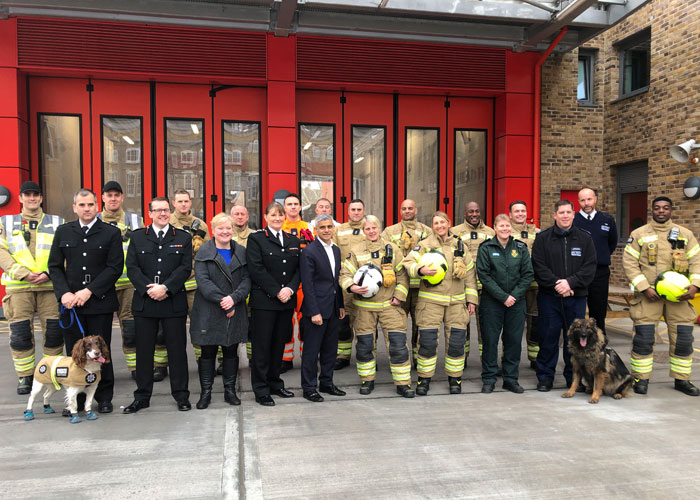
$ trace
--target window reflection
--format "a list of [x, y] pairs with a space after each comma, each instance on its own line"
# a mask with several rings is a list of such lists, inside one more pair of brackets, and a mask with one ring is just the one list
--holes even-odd
[[385, 204], [384, 190], [385, 186], [385, 127], [374, 127], [352, 126], [352, 139], [353, 161], [352, 169], [353, 175], [353, 186], [352, 197], [362, 199], [366, 209], [366, 213], [376, 215], [384, 226]]
[[123, 210], [142, 214], [142, 119], [138, 117], [102, 117], [102, 150], [103, 184], [113, 180], [119, 182], [124, 192]]
[[471, 201], [476, 201], [482, 209], [482, 215], [484, 214], [486, 182], [486, 132], [455, 129], [454, 178], [454, 205], [453, 224], [457, 225], [462, 221], [466, 204]]
[[81, 123], [80, 116], [58, 115], [39, 115], [40, 145], [39, 157], [41, 176], [41, 183], [44, 195], [43, 206], [45, 212], [62, 216], [68, 220], [73, 218], [72, 206], [74, 193], [81, 187]]
[[321, 198], [326, 198], [334, 201], [334, 149], [335, 127], [330, 125], [299, 124], [300, 169], [302, 209], [302, 218], [306, 221], [311, 221], [316, 217], [315, 210], [316, 202]]
[[204, 199], [204, 125], [202, 120], [192, 120], [166, 119], [166, 128], [167, 190], [169, 197], [178, 189], [184, 189], [188, 191], [192, 200], [192, 213], [196, 216], [205, 220]]
[[438, 179], [439, 157], [439, 129], [426, 129], [406, 128], [406, 197], [415, 201], [418, 211], [417, 220], [431, 227], [431, 216], [438, 206]]
[[260, 127], [259, 123], [237, 122], [223, 122], [223, 141], [224, 188], [225, 210], [228, 214], [234, 204], [246, 206], [249, 216], [248, 226], [255, 228], [262, 227], [259, 210], [260, 204], [260, 158], [259, 149]]

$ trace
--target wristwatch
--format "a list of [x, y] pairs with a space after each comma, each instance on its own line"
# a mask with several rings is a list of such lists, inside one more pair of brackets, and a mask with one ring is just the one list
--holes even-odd
[[168, 287], [164, 284], [161, 284], [165, 290], [167, 294], [169, 291]]

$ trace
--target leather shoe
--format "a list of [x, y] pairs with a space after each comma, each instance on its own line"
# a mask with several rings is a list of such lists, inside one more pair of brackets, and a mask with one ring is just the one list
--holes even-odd
[[142, 409], [150, 407], [150, 402], [143, 400], [134, 400], [132, 403], [123, 409], [123, 413], [128, 414], [136, 413]]
[[503, 389], [504, 389], [517, 394], [522, 394], [524, 391], [523, 387], [521, 386], [520, 385], [517, 381], [513, 382], [504, 381], [503, 384]]
[[256, 402], [263, 406], [275, 406], [275, 402], [274, 401], [270, 395], [265, 395], [263, 396], [256, 396], [255, 399]]
[[689, 381], [687, 380], [675, 380], [674, 385], [674, 389], [684, 393], [689, 396], [700, 396], [700, 390]]
[[347, 392], [340, 390], [337, 386], [334, 385], [330, 386], [322, 386], [319, 388], [319, 392], [321, 392], [336, 396], [345, 396]]
[[541, 392], [548, 392], [552, 389], [553, 383], [550, 381], [544, 381], [540, 380], [537, 384], [537, 390]]
[[349, 366], [350, 362], [348, 359], [338, 358], [335, 360], [334, 370], [341, 370]]
[[164, 380], [168, 373], [168, 369], [167, 366], [159, 366], [154, 368], [154, 374], [153, 378], [154, 382], [159, 382], [163, 380]]
[[638, 394], [643, 394], [641, 395], [647, 394], [648, 390], [648, 380], [646, 379], [635, 379], [635, 381], [633, 387], [634, 392]]
[[187, 411], [191, 410], [192, 406], [188, 400], [182, 400], [177, 402], [177, 407], [179, 411]]
[[482, 393], [488, 394], [493, 393], [495, 387], [495, 383], [483, 383], [482, 387], [481, 392]]
[[111, 402], [107, 401], [103, 401], [98, 403], [98, 412], [101, 413], [111, 413], [113, 410], [113, 406]]
[[290, 398], [294, 397], [294, 393], [285, 389], [286, 388], [283, 388], [273, 391], [274, 394], [279, 396], [283, 398]]
[[324, 399], [317, 391], [309, 392], [304, 391], [303, 396], [306, 399], [312, 402], [322, 402], [325, 400]]

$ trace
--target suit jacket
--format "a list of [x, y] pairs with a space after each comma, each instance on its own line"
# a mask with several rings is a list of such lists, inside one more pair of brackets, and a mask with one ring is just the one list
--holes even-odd
[[[297, 301], [296, 295], [300, 284], [299, 260], [300, 252], [300, 240], [289, 233], [284, 232], [284, 248], [280, 243], [278, 239], [273, 237], [271, 232], [266, 228], [249, 235], [246, 251], [246, 260], [252, 283], [249, 304], [250, 308], [281, 311], [295, 308]], [[276, 296], [283, 287], [288, 287], [293, 290], [294, 294], [287, 303], [282, 303]]]
[[310, 317], [320, 313], [324, 320], [334, 315], [338, 316], [339, 310], [343, 305], [343, 295], [338, 280], [340, 272], [341, 258], [339, 249], [336, 245], [332, 246], [335, 263], [335, 275], [331, 270], [331, 264], [325, 249], [320, 241], [316, 239], [307, 246], [301, 253], [300, 271], [304, 295], [302, 306], [302, 315]]
[[76, 311], [82, 314], [101, 314], [115, 312], [119, 306], [115, 290], [115, 283], [123, 271], [124, 259], [120, 229], [97, 219], [87, 234], [83, 232], [79, 221], [74, 221], [61, 225], [56, 231], [50, 252], [48, 266], [50, 276], [53, 283], [55, 294], [59, 302], [66, 292], [76, 292], [87, 287], [94, 295], [81, 307], [77, 307]]
[[[134, 294], [132, 302], [132, 311], [135, 316], [160, 317], [186, 316], [188, 311], [187, 298], [184, 283], [189, 278], [192, 267], [192, 238], [190, 234], [171, 225], [162, 242], [158, 241], [157, 233], [151, 225], [132, 232], [126, 259], [128, 277], [134, 287]], [[168, 288], [168, 295], [163, 301], [155, 301], [147, 295], [148, 285], [157, 281]]]

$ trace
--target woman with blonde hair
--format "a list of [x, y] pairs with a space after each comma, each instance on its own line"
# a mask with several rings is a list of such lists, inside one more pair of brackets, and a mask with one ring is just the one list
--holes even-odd
[[202, 244], [195, 258], [195, 275], [198, 284], [190, 317], [191, 321], [190, 332], [192, 344], [201, 345], [201, 356], [198, 369], [201, 388], [200, 398], [196, 405], [197, 409], [206, 409], [210, 403], [212, 387], [216, 372], [215, 365], [217, 353], [220, 346], [223, 354], [222, 367], [225, 401], [233, 405], [241, 405], [235, 391], [239, 360], [237, 351], [239, 343], [246, 342], [248, 329], [246, 298], [252, 286], [246, 263], [245, 248], [233, 240], [233, 220], [228, 214], [220, 213], [210, 221], [214, 238]]

